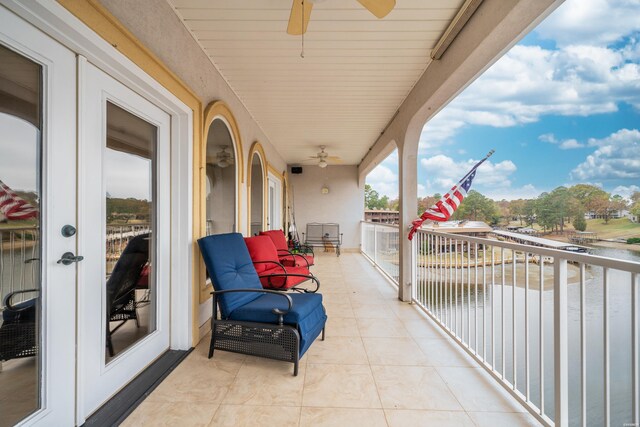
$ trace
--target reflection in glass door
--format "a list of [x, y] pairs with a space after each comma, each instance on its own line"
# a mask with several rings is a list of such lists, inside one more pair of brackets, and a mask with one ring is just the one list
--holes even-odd
[[79, 223], [83, 233], [79, 237], [79, 251], [86, 257], [78, 269], [78, 325], [78, 419], [80, 423], [169, 348], [170, 330], [169, 288], [170, 284], [170, 142], [171, 117], [163, 110], [80, 57], [81, 86], [79, 96], [83, 105], [80, 111], [79, 164]]
[[40, 387], [41, 353], [39, 349], [41, 340], [40, 307], [41, 274], [40, 269], [40, 234], [41, 162], [42, 142], [41, 138], [42, 120], [42, 66], [0, 45], [0, 140], [0, 368], [0, 426], [11, 426], [41, 407]]
[[107, 101], [106, 118], [107, 125], [104, 158], [104, 169], [106, 212], [106, 283], [107, 323], [105, 345], [107, 362], [116, 355], [155, 330], [155, 281], [153, 255], [155, 251], [154, 247], [155, 203], [154, 205], [157, 127], [112, 103]]

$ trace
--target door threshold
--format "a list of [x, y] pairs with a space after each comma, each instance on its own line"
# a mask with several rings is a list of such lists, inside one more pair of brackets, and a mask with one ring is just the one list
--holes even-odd
[[122, 423], [146, 398], [186, 357], [193, 349], [192, 349], [186, 351], [178, 350], [170, 350], [165, 353], [149, 366], [130, 382], [119, 392], [92, 414], [82, 426], [89, 427], [116, 426]]

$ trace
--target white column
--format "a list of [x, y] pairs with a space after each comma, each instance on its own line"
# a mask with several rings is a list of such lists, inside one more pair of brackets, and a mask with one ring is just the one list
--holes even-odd
[[413, 283], [415, 279], [414, 274], [415, 270], [412, 264], [412, 243], [407, 239], [408, 229], [412, 222], [417, 216], [417, 157], [419, 133], [414, 134], [416, 135], [406, 136], [403, 144], [398, 144], [398, 153], [399, 165], [398, 169], [399, 179], [399, 193], [400, 197], [399, 210], [400, 221], [399, 226], [400, 235], [399, 256], [400, 269], [399, 270], [399, 286], [398, 297], [401, 301], [410, 302], [411, 300]]

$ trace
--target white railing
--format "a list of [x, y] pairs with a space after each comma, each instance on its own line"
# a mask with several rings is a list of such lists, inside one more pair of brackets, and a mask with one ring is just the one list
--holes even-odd
[[361, 224], [361, 234], [362, 252], [391, 279], [397, 284], [399, 280], [399, 230], [397, 225], [367, 222], [363, 221]]
[[125, 225], [107, 225], [106, 230], [106, 251], [107, 259], [111, 261], [117, 261], [126, 246], [132, 238], [138, 235], [150, 232], [151, 228], [150, 224], [141, 223], [143, 224]]
[[413, 241], [416, 274], [413, 299], [460, 345], [542, 423], [549, 426], [587, 425], [640, 425], [640, 357], [638, 340], [640, 263], [485, 239], [434, 232], [418, 231]]
[[[0, 305], [3, 297], [9, 293], [16, 291], [30, 289], [36, 289], [40, 287], [40, 232], [38, 227], [12, 227], [0, 228]], [[150, 231], [150, 224], [136, 224], [134, 225], [111, 225], [106, 227], [106, 244], [107, 262], [113, 265], [118, 259], [124, 248], [133, 237]], [[20, 296], [13, 301], [20, 301]]]
[[[31, 226], [29, 227], [22, 227], [0, 228], [0, 304], [2, 303], [1, 299], [7, 294], [15, 291], [39, 288], [40, 265], [39, 261], [40, 255], [40, 245], [39, 228]], [[21, 301], [18, 297], [14, 302]]]

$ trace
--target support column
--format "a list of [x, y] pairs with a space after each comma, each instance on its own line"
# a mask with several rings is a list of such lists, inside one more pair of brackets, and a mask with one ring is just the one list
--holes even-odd
[[413, 132], [411, 135], [407, 134], [403, 142], [398, 144], [398, 160], [399, 188], [399, 215], [400, 219], [399, 226], [400, 237], [399, 254], [399, 286], [398, 297], [401, 301], [410, 302], [412, 297], [412, 289], [415, 278], [413, 272], [415, 271], [412, 264], [412, 244], [407, 238], [408, 230], [410, 225], [417, 215], [417, 158], [419, 133]]

